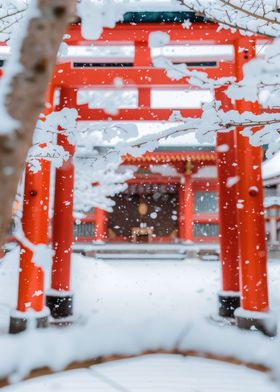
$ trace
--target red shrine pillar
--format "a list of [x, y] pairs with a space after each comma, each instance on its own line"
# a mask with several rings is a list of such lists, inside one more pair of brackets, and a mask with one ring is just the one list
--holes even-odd
[[191, 175], [185, 175], [183, 178], [183, 182], [180, 187], [179, 192], [179, 203], [178, 224], [179, 222], [178, 229], [178, 236], [180, 240], [185, 241], [193, 241], [193, 212], [194, 206], [193, 197], [192, 180]]
[[[49, 309], [45, 307], [44, 278], [44, 270], [33, 262], [33, 251], [21, 243], [20, 258], [20, 267], [18, 289], [18, 298], [16, 311], [11, 312], [9, 332], [13, 334], [24, 331], [28, 326], [28, 321], [32, 322], [36, 328], [42, 328], [47, 327], [48, 321]], [[29, 164], [26, 165], [22, 217], [21, 221], [24, 235], [34, 245], [42, 244], [47, 245], [49, 241], [48, 231], [49, 223], [49, 197], [50, 175], [51, 164], [50, 161], [40, 159], [41, 170], [37, 172], [33, 172]], [[47, 102], [50, 106], [43, 111], [45, 115], [49, 114], [53, 109], [54, 89], [51, 85], [48, 90]]]
[[[234, 317], [234, 312], [240, 305], [239, 278], [239, 244], [237, 218], [237, 185], [238, 179], [237, 175], [236, 148], [235, 135], [233, 131], [228, 132], [218, 132], [216, 141], [218, 182], [219, 192], [219, 218], [220, 240], [220, 250], [222, 281], [222, 290], [218, 293], [219, 311], [219, 315], [223, 317]], [[231, 101], [224, 92], [225, 86], [216, 90], [215, 96], [217, 100], [221, 102], [221, 109], [226, 112], [234, 108]]]
[[[69, 143], [67, 135], [62, 132], [57, 135], [57, 144], [69, 152], [70, 158], [60, 167], [56, 170], [55, 186], [53, 223], [52, 240], [54, 253], [53, 260], [51, 280], [51, 289], [47, 294], [46, 302], [51, 312], [52, 318], [65, 318], [72, 315], [73, 294], [70, 290], [70, 279], [71, 261], [73, 238], [73, 203], [74, 181], [74, 172], [73, 157], [75, 149], [74, 145]], [[64, 107], [71, 108], [75, 107], [76, 103], [76, 90], [62, 87], [60, 94], [60, 104], [58, 110], [60, 110]]]
[[107, 239], [107, 224], [108, 214], [105, 210], [98, 208], [96, 208], [95, 213], [95, 240], [98, 241], [103, 241]]
[[[243, 329], [249, 329], [253, 327], [263, 331], [267, 334], [272, 335], [276, 332], [276, 327], [272, 318], [268, 312], [269, 310], [267, 275], [267, 269], [264, 214], [263, 197], [263, 187], [261, 170], [262, 158], [262, 148], [251, 146], [248, 139], [240, 134], [240, 127], [236, 132], [237, 147], [238, 175], [240, 179], [238, 183], [238, 199], [237, 203], [238, 211], [238, 225], [240, 245], [241, 291], [241, 307], [235, 311], [235, 316], [239, 327]], [[244, 37], [236, 41], [234, 45], [235, 49], [235, 63], [237, 80], [240, 81], [243, 77], [243, 66], [249, 61], [255, 57], [255, 41], [249, 38]], [[237, 109], [241, 113], [247, 111], [258, 113], [258, 105], [242, 100], [236, 102]]]

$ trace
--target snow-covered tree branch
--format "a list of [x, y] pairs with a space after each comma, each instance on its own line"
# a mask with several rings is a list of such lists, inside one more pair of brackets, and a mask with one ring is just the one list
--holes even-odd
[[15, 29], [16, 25], [21, 21], [24, 16], [24, 14], [27, 9], [29, 4], [29, 0], [9, 0], [7, 1], [2, 1], [0, 5], [0, 41], [5, 42], [9, 41], [12, 33]]
[[280, 34], [280, 15], [278, 12], [280, 5], [278, 0], [216, 0], [218, 1], [207, 0], [203, 1], [199, 0], [178, 0], [179, 4], [186, 6], [186, 8], [195, 12], [203, 15], [208, 19], [219, 23], [222, 28], [238, 29], [245, 34], [261, 34], [270, 37], [278, 37]]
[[24, 19], [20, 26], [13, 47], [12, 54], [5, 69], [5, 74], [1, 83], [0, 99], [1, 107], [0, 144], [0, 184], [6, 184], [5, 189], [1, 189], [0, 196], [0, 237], [2, 242], [9, 226], [11, 206], [16, 192], [16, 188], [31, 140], [38, 116], [44, 107], [44, 99], [48, 85], [56, 60], [56, 56], [58, 49], [68, 25], [75, 15], [75, 0], [38, 0], [30, 3]]

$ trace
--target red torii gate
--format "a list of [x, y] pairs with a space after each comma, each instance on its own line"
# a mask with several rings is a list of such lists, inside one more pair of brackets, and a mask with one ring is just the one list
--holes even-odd
[[[174, 109], [159, 109], [151, 108], [151, 88], [177, 89], [189, 87], [186, 82], [187, 78], [176, 81], [169, 79], [163, 69], [153, 68], [148, 44], [149, 34], [154, 31], [168, 32], [170, 39], [170, 44], [174, 43], [230, 45], [234, 46], [234, 62], [219, 62], [216, 67], [199, 67], [200, 71], [205, 71], [211, 79], [234, 75], [238, 80], [242, 79], [244, 64], [254, 58], [256, 41], [259, 37], [243, 37], [238, 32], [232, 33], [227, 30], [218, 31], [215, 23], [193, 23], [188, 30], [176, 23], [152, 24], [142, 23], [138, 25], [119, 24], [113, 29], [105, 29], [98, 41], [87, 40], [82, 37], [79, 23], [70, 27], [65, 42], [70, 45], [93, 45], [133, 43], [136, 49], [132, 68], [120, 67], [109, 68], [91, 67], [74, 67], [69, 63], [57, 65], [51, 84], [51, 91], [56, 88], [60, 88], [60, 103], [56, 110], [71, 106], [79, 111], [79, 120], [93, 121], [100, 120], [168, 120]], [[219, 315], [227, 317], [232, 317], [236, 309], [241, 306], [235, 313], [238, 326], [245, 329], [254, 326], [268, 334], [274, 334], [274, 328], [268, 328], [266, 321], [270, 318], [267, 285], [265, 234], [264, 225], [262, 180], [261, 175], [262, 149], [253, 146], [238, 131], [226, 133], [219, 133], [217, 137], [217, 146], [226, 144], [230, 147], [226, 153], [217, 149], [219, 192], [222, 276], [222, 289], [219, 295]], [[74, 170], [71, 158], [62, 167], [56, 170], [56, 182], [52, 240], [55, 253], [53, 261], [52, 276], [52, 289], [47, 295], [47, 304], [56, 319], [72, 315], [72, 294], [70, 290], [70, 264], [73, 235], [72, 227]], [[17, 311], [11, 318], [10, 332], [18, 332], [26, 328], [26, 311], [33, 309], [38, 328], [46, 325], [47, 319], [43, 304], [44, 290], [42, 285], [38, 288], [38, 277], [32, 263], [32, 255], [28, 252], [21, 254], [21, 265], [19, 295]], [[138, 109], [120, 109], [117, 115], [108, 115], [103, 109], [91, 109], [86, 105], [78, 105], [76, 99], [78, 88], [105, 88], [116, 89], [114, 82], [116, 78], [122, 78], [123, 87], [138, 87]], [[41, 181], [49, 181], [49, 165], [37, 175], [33, 174], [26, 170], [23, 219], [23, 226], [26, 236], [36, 244], [33, 225], [37, 218], [33, 211], [41, 211], [40, 199], [48, 200], [48, 187], [30, 189], [32, 178], [41, 178]], [[224, 87], [216, 90], [216, 99], [221, 101], [222, 108], [226, 111], [233, 106], [224, 93]], [[248, 110], [256, 112], [257, 106], [242, 100], [236, 103], [236, 108], [241, 112]], [[75, 149], [68, 142], [62, 132], [56, 141], [73, 155]], [[184, 117], [200, 117], [201, 109], [179, 109]], [[48, 216], [40, 216], [40, 232], [48, 233]], [[240, 176], [238, 184], [228, 188], [226, 178]], [[34, 299], [34, 291], [43, 293]], [[26, 207], [32, 202], [33, 213]], [[189, 65], [189, 69], [197, 69], [198, 67]], [[47, 242], [46, 236], [39, 241]]]

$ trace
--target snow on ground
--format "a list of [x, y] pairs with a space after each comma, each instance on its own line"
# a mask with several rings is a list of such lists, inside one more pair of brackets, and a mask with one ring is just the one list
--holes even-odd
[[85, 391], [106, 392], [136, 392], [140, 391], [147, 392], [268, 392], [275, 392], [279, 390], [266, 374], [240, 366], [206, 359], [169, 355], [151, 355], [143, 357], [118, 361], [94, 366], [89, 369], [68, 372], [61, 374], [25, 382], [20, 385], [4, 388], [3, 392], [54, 392], [81, 392]]
[[[82, 318], [105, 317], [109, 315], [116, 318], [129, 315], [135, 322], [150, 318], [165, 317], [182, 321], [197, 318], [216, 311], [216, 294], [219, 287], [219, 263], [201, 263], [194, 259], [190, 259], [185, 262], [175, 261], [170, 262], [166, 261], [103, 261], [88, 258], [75, 254], [73, 258], [72, 287], [75, 294], [74, 305], [74, 312]], [[9, 308], [16, 306], [17, 290], [17, 265], [18, 251], [14, 250], [0, 267], [0, 309], [6, 310], [6, 316], [2, 316], [2, 328], [8, 320]], [[48, 287], [50, 277], [46, 277], [46, 286]]]
[[[184, 261], [104, 261], [73, 255], [72, 288], [75, 294], [74, 309], [77, 321], [76, 325], [65, 329], [31, 330], [16, 336], [0, 335], [0, 378], [12, 372], [14, 381], [27, 374], [30, 369], [40, 366], [48, 366], [55, 370], [60, 370], [73, 360], [84, 360], [98, 356], [116, 354], [139, 354], [144, 351], [162, 349], [171, 350], [177, 347], [182, 351], [193, 350], [235, 357], [241, 360], [269, 366], [275, 369], [276, 375], [280, 374], [279, 338], [270, 339], [257, 332], [240, 331], [232, 327], [223, 327], [209, 323], [207, 316], [217, 314], [216, 294], [220, 286], [220, 270], [218, 262], [204, 262], [194, 259], [188, 259]], [[15, 307], [16, 302], [18, 259], [18, 249], [8, 254], [0, 265], [0, 320], [2, 332], [7, 331], [10, 309]], [[270, 262], [271, 301], [273, 309], [280, 315], [280, 262]]]
[[[217, 313], [217, 302], [216, 298], [217, 292], [220, 288], [220, 263], [213, 261], [209, 262], [196, 259], [188, 259], [181, 261], [134, 260], [130, 261], [103, 261], [74, 254], [72, 269], [72, 289], [75, 293], [74, 302], [74, 311], [77, 316], [87, 319], [94, 317], [105, 317], [109, 315], [116, 318], [127, 315], [136, 322], [145, 319], [161, 317], [167, 317], [174, 320], [187, 321]], [[10, 309], [15, 307], [17, 298], [18, 258], [18, 248], [9, 253], [0, 265], [0, 327], [6, 328]], [[280, 316], [280, 260], [269, 262], [269, 270], [270, 292], [272, 309]], [[46, 287], [49, 288], [49, 271], [46, 273]]]
[[[132, 261], [108, 262], [88, 260], [76, 255], [73, 274], [73, 289], [77, 292], [76, 299], [77, 311], [85, 315], [93, 313], [103, 316], [110, 314], [116, 317], [132, 317], [134, 321], [167, 316], [172, 319], [185, 320], [193, 319], [212, 312], [216, 306], [216, 293], [219, 286], [219, 270], [217, 264], [206, 263], [203, 269], [199, 271], [197, 260], [190, 260], [186, 262], [146, 261]], [[87, 264], [85, 269], [80, 269], [80, 263]], [[81, 274], [83, 283], [81, 284]], [[88, 293], [93, 293], [90, 297]]]

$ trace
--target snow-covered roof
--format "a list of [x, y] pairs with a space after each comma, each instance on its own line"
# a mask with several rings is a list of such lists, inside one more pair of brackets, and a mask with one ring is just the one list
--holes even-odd
[[[180, 123], [165, 122], [167, 123], [157, 122], [150, 122], [146, 121], [142, 122], [113, 123], [107, 122], [84, 122], [82, 121], [78, 123], [78, 129], [80, 132], [78, 139], [78, 149], [83, 151], [85, 147], [90, 148], [90, 146], [101, 147], [111, 147], [120, 141], [120, 137], [124, 138], [122, 130], [119, 132], [117, 128], [119, 125], [125, 129], [126, 124], [130, 126], [136, 125], [138, 130], [136, 136], [135, 132], [131, 138], [129, 137], [130, 127], [127, 127], [128, 134], [125, 138], [128, 140], [135, 140], [149, 135], [149, 134], [153, 135], [166, 129], [175, 127]], [[196, 138], [195, 132], [187, 132], [189, 133], [182, 134], [176, 137], [170, 137], [159, 140], [159, 147], [165, 148], [172, 147], [179, 147], [183, 150], [188, 147], [214, 147], [214, 144], [206, 143], [202, 145]]]
[[262, 175], [264, 180], [267, 179], [280, 176], [280, 151], [274, 155], [273, 158], [267, 160], [263, 163], [262, 168]]
[[280, 208], [280, 196], [267, 196], [269, 197], [265, 197], [264, 202], [264, 207], [267, 208], [274, 206], [279, 206]]
[[[195, 132], [187, 132], [175, 137], [164, 138], [159, 141], [159, 146], [182, 146], [182, 148], [186, 146], [200, 146], [201, 144], [196, 137]], [[164, 123], [158, 122], [139, 122], [137, 124], [138, 128], [139, 136], [143, 136], [171, 128], [176, 127], [179, 123], [168, 122]], [[205, 144], [209, 146], [211, 144]]]
[[201, 167], [194, 175], [193, 173], [193, 178], [217, 178], [217, 166], [215, 165], [211, 165], [213, 166], [209, 166]]
[[[170, 146], [170, 147], [174, 146], [178, 146], [182, 147], [182, 149], [185, 147], [192, 146], [196, 146], [198, 147], [203, 145], [198, 141], [196, 137], [195, 132], [190, 132], [192, 133], [188, 133], [175, 137], [169, 137], [165, 139], [162, 139], [159, 143], [159, 145], [165, 147]], [[203, 146], [213, 146], [214, 149], [214, 144], [204, 143]]]

